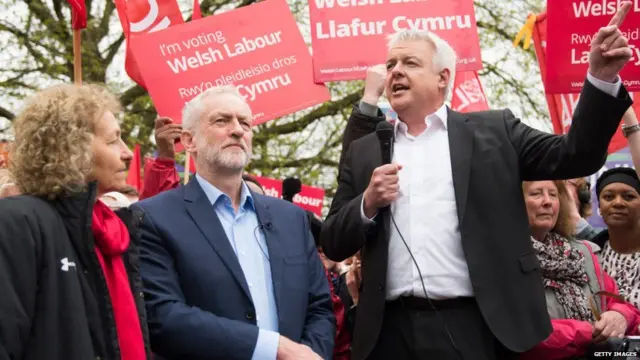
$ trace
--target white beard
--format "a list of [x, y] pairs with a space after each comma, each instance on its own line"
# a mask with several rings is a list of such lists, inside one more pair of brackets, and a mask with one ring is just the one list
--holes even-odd
[[[196, 146], [197, 152], [202, 162], [214, 167], [230, 171], [242, 171], [247, 165], [251, 156], [251, 152], [246, 150], [240, 149], [235, 147], [223, 149], [221, 144], [209, 145], [203, 137], [196, 141]], [[247, 149], [247, 145], [242, 139], [243, 146]]]

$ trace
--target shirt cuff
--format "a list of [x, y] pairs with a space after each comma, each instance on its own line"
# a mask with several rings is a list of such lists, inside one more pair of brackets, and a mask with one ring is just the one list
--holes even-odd
[[617, 97], [621, 88], [622, 84], [621, 80], [619, 76], [617, 77], [616, 82], [612, 83], [606, 82], [598, 79], [593, 76], [587, 71], [587, 78], [590, 83], [598, 89], [614, 97]]
[[360, 101], [358, 108], [363, 115], [370, 116], [374, 117], [378, 115], [378, 107], [375, 105], [370, 104], [363, 101]]
[[277, 355], [277, 351], [279, 344], [279, 333], [262, 329], [259, 329], [259, 332], [257, 341], [251, 360], [276, 360]]
[[367, 218], [364, 212], [364, 196], [361, 203], [361, 217], [362, 221], [366, 224], [372, 224], [376, 222], [373, 220], [377, 214], [377, 211], [376, 214], [371, 218]]

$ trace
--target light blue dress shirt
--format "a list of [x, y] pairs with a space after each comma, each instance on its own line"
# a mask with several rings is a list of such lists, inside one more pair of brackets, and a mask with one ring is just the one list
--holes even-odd
[[258, 340], [251, 360], [275, 360], [279, 343], [278, 316], [274, 293], [268, 250], [263, 232], [259, 227], [259, 223], [254, 204], [254, 200], [246, 184], [242, 182], [241, 199], [237, 214], [233, 207], [231, 198], [222, 192], [196, 173], [196, 178], [213, 207], [223, 227], [227, 237], [238, 259], [248, 286], [256, 312], [256, 319], [259, 330]]

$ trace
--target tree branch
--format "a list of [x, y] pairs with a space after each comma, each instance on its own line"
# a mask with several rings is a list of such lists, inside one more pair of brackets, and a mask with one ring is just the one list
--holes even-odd
[[125, 37], [123, 33], [122, 35], [107, 48], [107, 53], [104, 58], [105, 64], [111, 64], [114, 58], [117, 54], [121, 46], [125, 40]]
[[257, 2], [257, 0], [244, 0], [235, 8], [239, 8], [245, 6], [250, 5]]
[[[87, 11], [87, 23], [92, 18], [91, 11], [91, 10], [93, 7], [93, 0], [84, 0]], [[109, 3], [114, 3], [114, 1], [107, 1], [107, 5]]]
[[[96, 38], [98, 39], [97, 43], [104, 38], [108, 34], [109, 30], [110, 20], [114, 10], [115, 10], [115, 1], [107, 1], [101, 18], [96, 30]], [[108, 64], [112, 61], [108, 61], [107, 64]]]
[[[14, 35], [18, 39], [31, 55], [37, 63], [44, 64], [48, 62], [45, 59], [44, 55], [39, 52], [33, 47], [29, 37], [26, 33], [19, 30], [9, 25], [4, 23], [0, 23], [0, 31], [8, 32]], [[31, 29], [30, 28], [31, 20], [31, 14], [27, 21], [27, 30]]]
[[58, 21], [63, 21], [65, 20], [64, 16], [62, 12], [62, 0], [53, 0], [53, 5], [54, 11], [57, 17]]
[[127, 90], [121, 95], [120, 100], [121, 103], [123, 107], [125, 107], [133, 103], [138, 97], [142, 96], [147, 92], [143, 88], [138, 85], [135, 85]]
[[46, 5], [40, 0], [30, 0], [26, 2], [30, 11], [51, 34], [57, 35], [61, 45], [67, 49], [70, 49], [72, 45], [71, 36], [69, 30], [68, 30], [64, 21], [56, 21], [55, 18]]
[[327, 116], [331, 116], [336, 114], [343, 108], [358, 101], [361, 96], [361, 92], [360, 90], [343, 97], [343, 98], [333, 102], [325, 102], [320, 106], [295, 121], [276, 126], [269, 127], [264, 129], [257, 134], [256, 137], [258, 141], [263, 138], [270, 138], [276, 135], [281, 135], [288, 134], [300, 131], [306, 128], [310, 124], [319, 119]]
[[5, 108], [1, 106], [0, 107], [0, 117], [2, 117], [7, 119], [10, 121], [11, 121], [15, 118], [15, 114], [12, 113], [12, 112]]
[[[335, 167], [339, 166], [337, 162], [326, 158], [310, 157], [311, 158], [294, 159], [281, 162], [277, 162], [275, 167], [280, 168], [297, 168], [307, 166], [311, 164]], [[268, 159], [262, 158], [256, 159], [251, 161], [251, 168], [263, 168], [267, 167], [274, 168], [274, 162]]]

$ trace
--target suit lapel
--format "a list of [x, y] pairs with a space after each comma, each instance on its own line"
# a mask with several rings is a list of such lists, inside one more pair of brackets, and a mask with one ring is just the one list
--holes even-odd
[[229, 270], [244, 292], [248, 299], [252, 300], [245, 277], [236, 255], [215, 211], [204, 192], [194, 177], [185, 187], [185, 195], [184, 197], [186, 208], [193, 220], [209, 243], [218, 254], [222, 261]]
[[[283, 229], [278, 229], [273, 224], [272, 217], [269, 211], [268, 205], [262, 200], [262, 196], [252, 192], [254, 203], [259, 224], [264, 224], [262, 232], [264, 235], [269, 255], [270, 266], [276, 304], [279, 314], [286, 310], [281, 308], [282, 298], [282, 289], [284, 277], [284, 272], [283, 255], [284, 249], [282, 249], [281, 244], [278, 240], [279, 236], [279, 231], [283, 231]], [[283, 316], [279, 316], [279, 319], [283, 319]], [[281, 329], [284, 325], [280, 324]]]
[[453, 181], [459, 221], [462, 224], [466, 208], [470, 176], [470, 168], [474, 137], [472, 129], [473, 124], [469, 122], [469, 118], [462, 114], [448, 109], [448, 132]]

